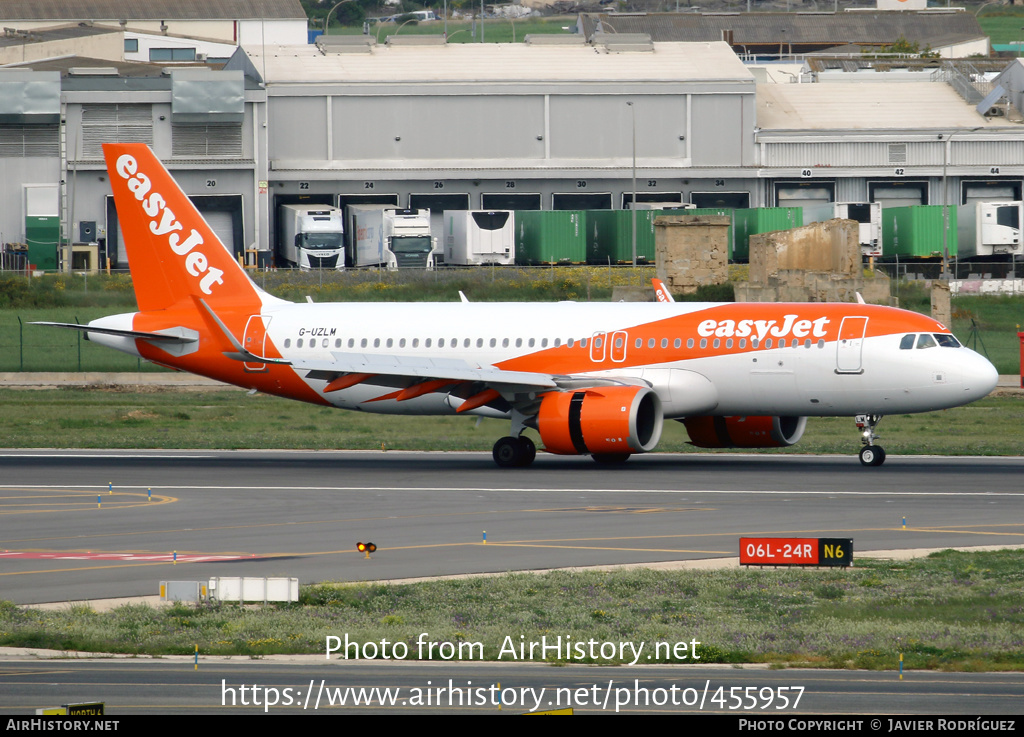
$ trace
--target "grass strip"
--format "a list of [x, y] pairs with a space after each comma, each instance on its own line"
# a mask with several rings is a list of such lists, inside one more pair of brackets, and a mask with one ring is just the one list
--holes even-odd
[[[630, 643], [640, 650], [642, 663], [768, 663], [780, 666], [896, 670], [902, 652], [905, 668], [963, 671], [1021, 670], [1024, 658], [1024, 551], [960, 552], [945, 550], [911, 562], [858, 559], [851, 569], [757, 569], [530, 573], [406, 584], [326, 584], [303, 588], [300, 603], [252, 607], [227, 604], [174, 605], [163, 608], [129, 604], [102, 614], [83, 604], [59, 611], [42, 611], [0, 602], [0, 646], [155, 655], [192, 653], [197, 643], [202, 654], [258, 656], [281, 653], [324, 654], [328, 636], [358, 644], [358, 655], [420, 657], [419, 641], [435, 644], [433, 661], [445, 651], [460, 659], [621, 664], [635, 659], [628, 647], [626, 659], [566, 653], [565, 643]], [[519, 643], [553, 643], [562, 637], [563, 651], [520, 655]]]
[[[495, 440], [507, 433], [508, 421], [467, 417], [395, 416], [343, 411], [260, 394], [249, 396], [243, 389], [211, 392], [181, 392], [160, 388], [137, 391], [98, 387], [73, 387], [49, 390], [0, 390], [0, 448], [314, 449], [490, 451]], [[1024, 424], [1024, 395], [1012, 394], [984, 399], [964, 407], [924, 414], [887, 416], [880, 425], [881, 443], [889, 454], [984, 455], [1020, 455], [1020, 429]], [[803, 440], [791, 448], [764, 450], [769, 453], [857, 453], [861, 444], [851, 417], [810, 418]], [[681, 423], [667, 421], [658, 450], [662, 452], [695, 452]]]

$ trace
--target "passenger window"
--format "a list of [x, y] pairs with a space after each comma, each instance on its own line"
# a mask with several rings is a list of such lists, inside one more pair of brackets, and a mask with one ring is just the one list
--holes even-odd
[[483, 346], [483, 342], [484, 342], [482, 338], [478, 338], [477, 340], [477, 344], [476, 344], [478, 348], [482, 348]]
[[[548, 343], [548, 339], [546, 338], [542, 338], [541, 342], [541, 346], [542, 348], [546, 348]], [[570, 347], [572, 347], [571, 344], [571, 339], [570, 342]]]
[[691, 338], [687, 340], [687, 348], [691, 350], [694, 346], [694, 339]]
[[916, 338], [916, 334], [909, 334], [904, 336], [901, 340], [900, 347], [901, 350], [909, 350], [914, 348]]
[[681, 339], [677, 338], [674, 341], [674, 348], [678, 350], [681, 346]]
[[300, 338], [299, 340], [298, 338], [297, 345], [296, 343], [297, 348], [302, 348], [304, 342], [302, 338]]
[[642, 347], [643, 342], [641, 338], [637, 338], [635, 342], [635, 347], [638, 348], [638, 349]]
[[935, 339], [929, 334], [921, 334], [918, 339], [917, 346], [918, 349], [924, 349], [938, 346], [937, 345]]

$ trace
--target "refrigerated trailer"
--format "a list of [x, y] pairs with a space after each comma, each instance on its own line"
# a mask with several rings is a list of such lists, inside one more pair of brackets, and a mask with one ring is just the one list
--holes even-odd
[[444, 212], [443, 241], [444, 263], [456, 265], [511, 265], [515, 263], [515, 218], [513, 210], [449, 210]]

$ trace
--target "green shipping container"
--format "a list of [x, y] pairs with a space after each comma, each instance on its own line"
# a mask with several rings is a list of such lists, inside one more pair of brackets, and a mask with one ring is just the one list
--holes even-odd
[[28, 247], [28, 262], [38, 269], [51, 270], [57, 270], [57, 244], [59, 240], [60, 226], [59, 216], [26, 216], [26, 240]]
[[[633, 210], [597, 210], [586, 212], [587, 242], [587, 263], [607, 265], [609, 261], [613, 264], [631, 264], [633, 259]], [[655, 246], [654, 223], [655, 218], [663, 214], [689, 214], [689, 211], [637, 210], [636, 215], [636, 255], [638, 264], [653, 264], [655, 260]]]
[[760, 208], [738, 209], [734, 210], [734, 247], [732, 257], [734, 261], [745, 262], [749, 260], [749, 237], [756, 234], [792, 229], [803, 225], [803, 218], [802, 207], [773, 207], [771, 208]]
[[584, 211], [515, 211], [516, 233], [516, 263], [520, 265], [573, 264], [585, 263], [587, 258], [587, 240], [585, 224], [586, 218]]
[[[883, 258], [895, 257], [908, 258], [930, 258], [943, 256], [943, 231], [947, 224], [943, 215], [943, 205], [915, 205], [902, 207], [884, 208], [882, 212], [883, 246]], [[958, 250], [957, 208], [953, 206], [948, 206], [948, 227], [946, 242], [950, 257], [956, 257]]]

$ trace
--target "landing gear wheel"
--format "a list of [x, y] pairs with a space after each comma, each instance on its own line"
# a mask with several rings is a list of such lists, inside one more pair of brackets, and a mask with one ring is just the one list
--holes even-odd
[[867, 466], [881, 466], [884, 462], [886, 455], [884, 449], [880, 446], [875, 444], [879, 436], [875, 431], [882, 418], [882, 415], [870, 415], [864, 414], [855, 416], [856, 427], [861, 431], [861, 439], [862, 447], [859, 454], [862, 465]]
[[595, 462], [601, 465], [622, 465], [628, 460], [631, 454], [627, 453], [603, 453], [601, 454], [593, 454], [592, 457]]
[[863, 465], [868, 466], [880, 466], [884, 463], [886, 455], [884, 450], [881, 446], [871, 445], [867, 445], [862, 448], [860, 452], [860, 460]]
[[521, 445], [523, 452], [523, 456], [521, 460], [520, 466], [525, 467], [532, 464], [536, 457], [536, 447], [533, 441], [528, 436], [520, 436], [518, 439]]
[[492, 455], [495, 462], [499, 467], [508, 468], [525, 467], [532, 463], [536, 455], [536, 448], [532, 440], [526, 437], [516, 437], [507, 436], [498, 440], [493, 447]]

